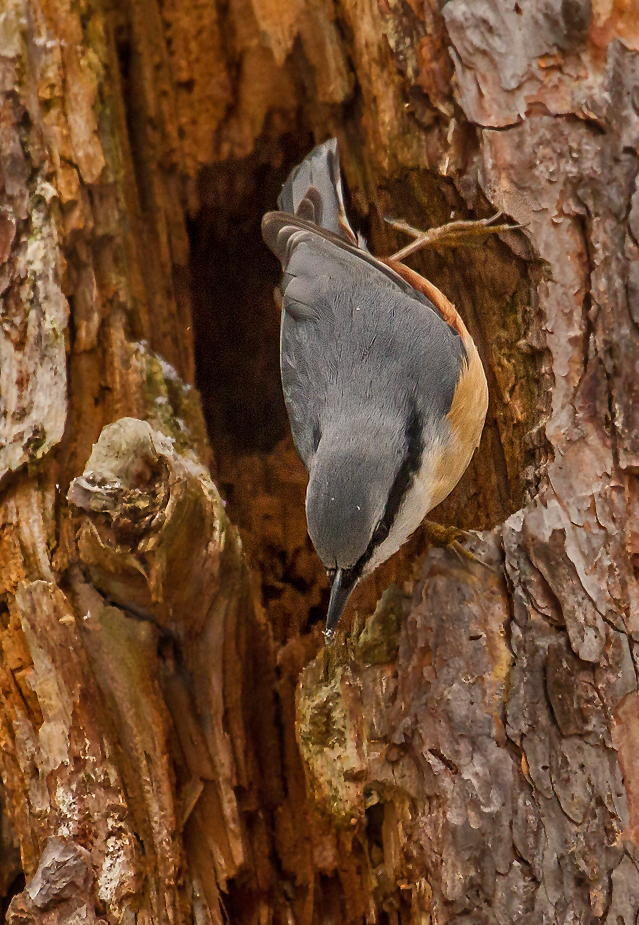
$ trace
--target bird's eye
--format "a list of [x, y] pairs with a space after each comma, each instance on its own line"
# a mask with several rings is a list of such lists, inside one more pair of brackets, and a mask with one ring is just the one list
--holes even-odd
[[385, 521], [380, 521], [375, 530], [372, 538], [374, 545], [380, 545], [387, 537], [389, 532], [389, 528]]
[[335, 577], [336, 572], [336, 568], [331, 568], [326, 570], [327, 576], [330, 584], [332, 585], [333, 582]]

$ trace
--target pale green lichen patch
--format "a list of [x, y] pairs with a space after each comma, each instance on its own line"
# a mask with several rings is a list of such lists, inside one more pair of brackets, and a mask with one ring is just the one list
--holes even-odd
[[146, 408], [145, 419], [156, 429], [173, 439], [176, 451], [183, 453], [191, 452], [194, 447], [200, 461], [207, 460], [209, 453], [205, 427], [198, 393], [192, 386], [182, 380], [177, 371], [162, 357], [152, 352], [146, 340], [131, 345], [132, 361], [138, 367], [143, 386]]
[[364, 664], [375, 665], [388, 663], [395, 658], [399, 643], [399, 633], [406, 606], [406, 596], [397, 586], [391, 586], [385, 590], [374, 611], [365, 624], [355, 643], [355, 650], [359, 661]]
[[378, 751], [375, 742], [369, 740], [369, 726], [361, 723], [360, 708], [362, 674], [372, 672], [376, 677], [377, 667], [391, 663], [397, 654], [399, 633], [407, 596], [398, 588], [391, 585], [384, 593], [375, 610], [359, 633], [355, 626], [352, 637], [326, 647], [304, 671], [298, 690], [297, 731], [298, 739], [309, 777], [310, 788], [317, 802], [338, 820], [348, 821], [361, 816], [365, 807], [362, 785], [370, 756]]
[[348, 824], [362, 816], [365, 807], [359, 781], [365, 770], [365, 763], [362, 759], [345, 704], [345, 687], [348, 683], [347, 672], [341, 666], [325, 684], [320, 680], [324, 670], [322, 654], [305, 669], [298, 691], [297, 708], [297, 733], [300, 750], [306, 766], [311, 793], [315, 801], [339, 824]]

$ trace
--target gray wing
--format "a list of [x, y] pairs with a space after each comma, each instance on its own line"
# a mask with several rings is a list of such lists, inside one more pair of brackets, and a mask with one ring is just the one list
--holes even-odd
[[380, 270], [374, 258], [363, 260], [357, 248], [344, 247], [321, 233], [289, 225], [279, 230], [280, 253], [285, 272], [282, 284], [281, 368], [284, 395], [296, 447], [308, 470], [323, 430], [340, 421], [355, 427], [358, 415], [403, 415], [405, 420], [415, 411], [427, 426], [428, 420], [441, 421], [448, 411], [466, 354], [460, 336], [444, 322], [429, 301], [393, 273]]
[[292, 215], [286, 212], [269, 212], [264, 215], [261, 228], [264, 241], [281, 263], [285, 270], [293, 250], [301, 243], [310, 241], [311, 237], [320, 238], [334, 245], [337, 249], [353, 255], [357, 259], [376, 269], [378, 273], [390, 280], [393, 285], [411, 298], [417, 300], [428, 307], [439, 316], [432, 302], [422, 293], [416, 290], [389, 266], [374, 256], [360, 244], [353, 243], [327, 229], [319, 227], [311, 220]]

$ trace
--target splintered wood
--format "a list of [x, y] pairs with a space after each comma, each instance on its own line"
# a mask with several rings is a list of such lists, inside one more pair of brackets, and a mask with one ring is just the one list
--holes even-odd
[[[10, 925], [327, 925], [593, 925], [636, 925], [639, 908], [639, 762], [636, 646], [639, 639], [639, 269], [639, 16], [633, 2], [318, 0], [193, 0], [4, 0], [0, 17], [0, 543], [0, 913]], [[482, 530], [471, 543], [475, 562], [429, 547], [423, 531], [358, 590], [337, 643], [321, 648], [326, 579], [304, 531], [305, 474], [288, 435], [277, 370], [278, 313], [271, 296], [278, 275], [260, 241], [259, 226], [288, 171], [316, 142], [337, 134], [352, 207], [375, 253], [388, 256], [407, 245], [400, 224], [423, 229], [501, 212], [522, 229], [473, 249], [428, 250], [409, 260], [459, 312], [481, 352], [492, 398], [482, 443], [460, 486], [435, 514], [440, 521]]]

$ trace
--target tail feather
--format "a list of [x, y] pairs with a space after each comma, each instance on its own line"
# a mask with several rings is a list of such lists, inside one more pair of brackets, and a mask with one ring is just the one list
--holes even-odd
[[312, 222], [354, 244], [357, 239], [347, 219], [344, 204], [337, 145], [337, 139], [331, 139], [314, 148], [308, 156], [296, 167], [292, 170], [278, 198], [278, 206], [280, 210]]

